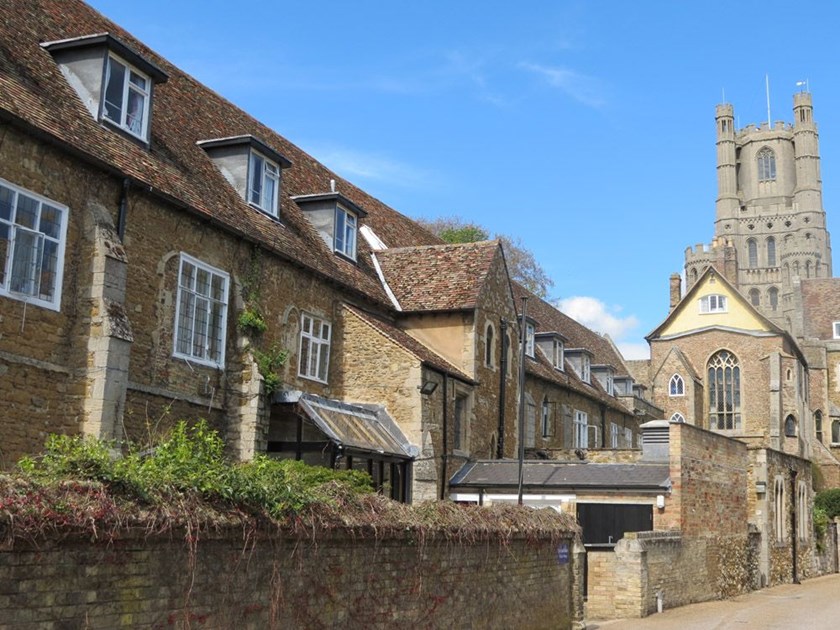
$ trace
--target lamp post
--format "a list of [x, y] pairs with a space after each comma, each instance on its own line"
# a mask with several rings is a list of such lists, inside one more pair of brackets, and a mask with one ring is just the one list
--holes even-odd
[[525, 393], [524, 389], [525, 379], [525, 365], [527, 333], [526, 314], [527, 316], [527, 297], [522, 297], [522, 311], [520, 335], [520, 354], [519, 387], [519, 443], [518, 486], [518, 504], [523, 506], [523, 494], [525, 439]]

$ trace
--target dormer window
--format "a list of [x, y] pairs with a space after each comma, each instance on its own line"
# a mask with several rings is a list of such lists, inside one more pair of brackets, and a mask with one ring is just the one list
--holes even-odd
[[330, 249], [336, 253], [353, 261], [357, 260], [357, 248], [359, 225], [366, 212], [343, 195], [337, 192], [296, 196], [292, 199], [298, 204], [306, 217]]
[[145, 143], [149, 144], [154, 85], [167, 81], [167, 74], [151, 61], [108, 33], [93, 35], [45, 43], [41, 45], [52, 54], [62, 73], [93, 117]]
[[356, 216], [339, 205], [337, 205], [335, 219], [335, 251], [354, 260], [356, 259], [357, 221]]
[[525, 328], [525, 351], [526, 355], [533, 358], [535, 355], [535, 326], [532, 322], [526, 321]]
[[556, 332], [541, 332], [536, 334], [536, 343], [551, 363], [553, 368], [559, 370], [564, 370], [565, 353], [565, 346], [564, 341], [566, 338]]
[[151, 99], [151, 80], [145, 75], [113, 55], [109, 55], [106, 67], [104, 98], [102, 112], [103, 118], [115, 124], [119, 127], [142, 140], [146, 140], [149, 115], [149, 107]]
[[280, 169], [278, 165], [253, 149], [250, 154], [249, 167], [249, 173], [248, 202], [272, 216], [278, 216], [278, 192], [280, 184]]
[[[591, 384], [591, 360], [592, 356], [589, 350], [581, 348], [565, 349], [565, 356], [577, 375], [583, 383]], [[606, 381], [601, 385], [606, 389]]]
[[699, 301], [700, 309], [700, 313], [723, 313], [727, 312], [727, 299], [725, 295], [714, 294], [701, 297]]
[[251, 135], [243, 135], [198, 142], [224, 177], [243, 199], [251, 206], [275, 218], [279, 218], [279, 202], [282, 180], [282, 170], [291, 166], [291, 162], [264, 142]]

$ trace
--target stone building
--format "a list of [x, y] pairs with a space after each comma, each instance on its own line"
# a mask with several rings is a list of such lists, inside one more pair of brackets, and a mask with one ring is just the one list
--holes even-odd
[[[413, 221], [363, 191], [186, 74], [79, 0], [10, 0], [0, 27], [0, 250], [0, 399], [4, 408], [0, 464], [7, 469], [22, 455], [39, 451], [49, 433], [83, 434], [111, 440], [151, 441], [179, 419], [205, 418], [223, 435], [233, 458], [246, 459], [262, 454], [369, 471], [378, 487], [400, 500], [448, 497], [448, 480], [467, 460], [514, 457], [518, 448], [519, 358], [517, 305], [499, 242], [447, 245]], [[536, 405], [568, 396], [589, 416], [581, 435], [592, 436], [588, 449], [604, 447], [614, 433], [629, 447], [635, 415], [621, 399], [636, 391], [616, 352], [602, 360], [604, 340], [559, 315], [545, 302], [536, 340], [541, 349], [550, 338], [573, 340], [563, 361], [551, 368], [537, 367], [544, 354], [528, 353], [530, 419]], [[573, 419], [559, 412], [552, 419], [552, 436], [565, 436]], [[591, 358], [591, 378], [569, 377], [569, 373]], [[549, 439], [538, 446], [567, 447]]]

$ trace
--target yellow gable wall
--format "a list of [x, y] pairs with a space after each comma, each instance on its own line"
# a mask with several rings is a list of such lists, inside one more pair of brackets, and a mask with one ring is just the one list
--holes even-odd
[[[668, 336], [687, 332], [712, 326], [724, 326], [736, 329], [755, 331], [770, 331], [770, 329], [743, 300], [737, 292], [726, 285], [718, 278], [713, 276], [706, 276], [693, 294], [690, 299], [684, 300], [671, 316], [658, 336]], [[727, 299], [727, 312], [721, 313], [700, 313], [700, 298], [713, 294], [724, 295]]]

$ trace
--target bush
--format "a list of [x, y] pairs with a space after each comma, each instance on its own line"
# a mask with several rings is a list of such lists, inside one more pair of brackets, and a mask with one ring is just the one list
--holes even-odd
[[833, 489], [824, 490], [816, 494], [814, 503], [815, 507], [823, 510], [829, 520], [834, 518], [840, 516], [840, 488], [831, 488]]
[[372, 492], [370, 476], [358, 471], [339, 471], [311, 466], [292, 460], [276, 460], [260, 455], [251, 462], [232, 464], [225, 459], [223, 440], [203, 420], [191, 427], [181, 420], [155, 448], [142, 452], [130, 447], [123, 456], [111, 445], [94, 439], [75, 436], [51, 436], [47, 441], [45, 454], [39, 458], [24, 458], [19, 464], [21, 471], [31, 478], [45, 484], [84, 480], [101, 482], [113, 493], [132, 499], [160, 505], [170, 503], [184, 495], [197, 495], [212, 502], [223, 503], [280, 518], [299, 511], [314, 503], [327, 503], [341, 495]]

